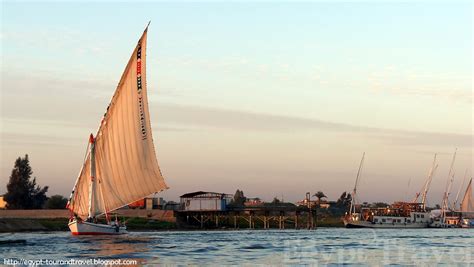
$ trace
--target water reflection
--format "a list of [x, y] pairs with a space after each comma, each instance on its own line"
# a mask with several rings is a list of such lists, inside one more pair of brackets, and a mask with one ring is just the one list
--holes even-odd
[[[89, 258], [112, 259], [117, 259], [136, 260], [138, 266], [147, 262], [144, 256], [150, 251], [150, 244], [154, 243], [157, 240], [144, 235], [145, 236], [129, 235], [122, 235], [118, 236], [78, 236], [72, 237], [77, 239], [84, 247], [87, 252]], [[130, 267], [135, 265], [126, 265]]]
[[135, 232], [121, 236], [72, 236], [67, 232], [45, 233], [18, 233], [0, 238], [20, 238], [28, 240], [26, 245], [18, 246], [2, 247], [0, 253], [4, 258], [49, 259], [83, 259], [88, 258], [137, 260], [137, 265], [146, 264], [215, 265], [230, 264], [265, 264], [269, 265], [296, 264], [329, 264], [384, 265], [397, 264], [401, 265], [474, 264], [474, 231], [467, 229], [431, 229], [395, 231], [391, 230], [347, 229], [320, 229], [313, 231], [294, 230], [244, 231], [180, 232]]

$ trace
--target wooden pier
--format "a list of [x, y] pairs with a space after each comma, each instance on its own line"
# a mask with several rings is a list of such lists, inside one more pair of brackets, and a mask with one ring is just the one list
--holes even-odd
[[232, 228], [235, 229], [316, 229], [316, 210], [305, 207], [271, 206], [260, 206], [258, 207], [251, 207], [233, 208], [222, 211], [203, 210], [201, 211], [178, 211], [175, 213], [177, 222], [180, 226], [207, 229]]

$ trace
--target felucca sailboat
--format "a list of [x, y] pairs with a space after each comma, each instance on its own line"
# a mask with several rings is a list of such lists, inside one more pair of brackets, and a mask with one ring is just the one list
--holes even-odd
[[[146, 66], [147, 26], [139, 40], [127, 64], [111, 101], [101, 121], [96, 136], [90, 135], [88, 146], [88, 151], [68, 202], [67, 207], [71, 212], [69, 227], [73, 235], [94, 234], [119, 234], [126, 233], [126, 226], [119, 223], [117, 219], [111, 220], [109, 214], [111, 212], [154, 193], [159, 192], [168, 188], [161, 173], [156, 157], [153, 141], [147, 97], [146, 74]], [[107, 223], [97, 223], [97, 217], [104, 215]]]
[[461, 227], [466, 228], [474, 228], [474, 199], [472, 196], [473, 193], [472, 188], [472, 183], [473, 179], [471, 178], [469, 183], [467, 187], [462, 201], [460, 206], [460, 210], [462, 215], [461, 223]]

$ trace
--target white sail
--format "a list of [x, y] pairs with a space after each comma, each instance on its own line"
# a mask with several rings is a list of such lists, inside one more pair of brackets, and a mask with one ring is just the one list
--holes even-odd
[[[85, 220], [92, 210], [91, 216], [99, 215], [114, 210], [141, 199], [151, 194], [168, 188], [161, 173], [156, 157], [153, 142], [147, 98], [146, 75], [146, 50], [147, 28], [139, 41], [127, 65], [112, 99], [103, 118], [94, 141], [95, 149], [95, 177], [91, 177], [91, 153], [89, 152], [72, 192], [68, 207], [77, 216]], [[91, 188], [91, 183], [94, 178], [95, 186]], [[89, 197], [92, 191], [92, 198]], [[92, 207], [89, 203], [90, 198]]]
[[465, 194], [461, 203], [461, 211], [464, 212], [474, 212], [474, 200], [472, 197], [472, 177], [471, 179], [466, 190]]

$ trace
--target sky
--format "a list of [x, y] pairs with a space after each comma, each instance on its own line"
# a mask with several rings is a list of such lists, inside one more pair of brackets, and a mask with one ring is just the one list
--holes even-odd
[[247, 197], [258, 197], [269, 201], [276, 197], [292, 202], [303, 199], [306, 192], [322, 191], [333, 201], [343, 192], [352, 190], [362, 153], [367, 153], [358, 192], [361, 202], [409, 200], [419, 191], [427, 176], [434, 154], [438, 153], [438, 167], [428, 197], [429, 205], [439, 204], [446, 185], [449, 166], [456, 147], [454, 195], [462, 183], [465, 171], [472, 177], [473, 157], [473, 66], [473, 3], [444, 1], [429, 2], [287, 2], [283, 1], [183, 2], [152, 1], [119, 3], [84, 1], [54, 2], [23, 2], [1, 1], [0, 193], [4, 193], [15, 158], [28, 154], [38, 184], [50, 186], [48, 193], [68, 196], [82, 164], [89, 134], [96, 130], [134, 47], [148, 21], [147, 80], [152, 127], [159, 164], [170, 189], [159, 194], [167, 200], [177, 200], [181, 194], [199, 190], [232, 193], [241, 188]]

